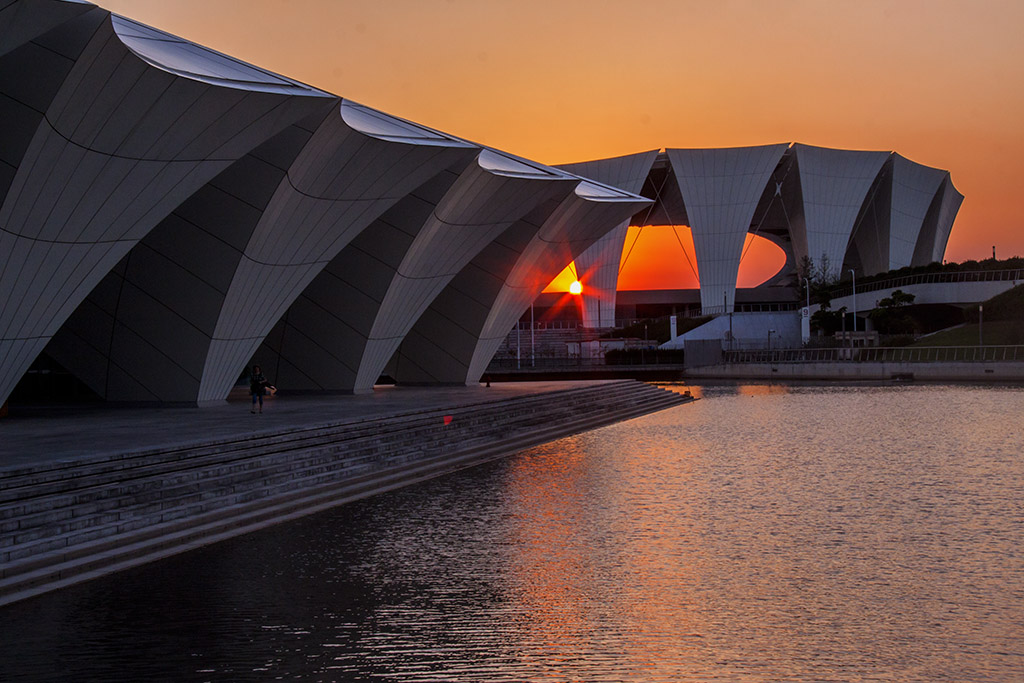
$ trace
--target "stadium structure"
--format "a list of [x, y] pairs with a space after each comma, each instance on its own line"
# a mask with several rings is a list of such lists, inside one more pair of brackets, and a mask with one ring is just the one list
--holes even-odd
[[702, 306], [734, 308], [736, 273], [745, 234], [753, 230], [787, 249], [787, 265], [772, 282], [784, 281], [805, 254], [868, 273], [940, 259], [961, 200], [946, 172], [916, 164], [894, 153], [835, 150], [785, 144], [736, 149], [657, 151], [554, 168], [406, 121], [251, 65], [83, 2], [67, 0], [0, 1], [0, 342], [0, 403], [41, 358], [57, 363], [107, 402], [203, 403], [224, 401], [248, 364], [259, 362], [282, 390], [368, 392], [383, 373], [408, 384], [474, 384], [521, 315], [556, 274], [574, 259], [587, 274], [587, 325], [614, 315], [615, 275], [627, 225], [686, 224], [693, 230]]
[[[941, 260], [963, 196], [953, 186], [948, 172], [913, 162], [895, 152], [843, 150], [786, 143], [762, 146], [714, 149], [669, 149], [568, 165], [560, 167], [651, 198], [655, 203], [610, 231], [576, 259], [575, 267], [582, 284], [582, 322], [586, 327], [607, 328], [617, 319], [616, 308], [617, 280], [628, 226], [690, 226], [693, 240], [693, 263], [699, 278], [699, 301], [687, 301], [680, 293], [670, 300], [710, 315], [737, 310], [737, 277], [748, 232], [769, 240], [784, 250], [786, 262], [776, 275], [747, 293], [747, 303], [761, 306], [782, 301], [795, 301], [795, 286], [803, 259], [837, 277], [852, 270], [859, 275], [871, 275]], [[634, 293], [629, 299], [654, 303], [659, 297]]]

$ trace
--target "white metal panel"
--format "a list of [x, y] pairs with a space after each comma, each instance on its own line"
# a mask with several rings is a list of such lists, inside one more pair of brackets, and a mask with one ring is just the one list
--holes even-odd
[[950, 177], [947, 172], [933, 200], [918, 239], [912, 265], [926, 265], [932, 262], [942, 262], [951, 229], [964, 197], [953, 185]]
[[629, 199], [621, 198], [611, 201], [596, 201], [592, 198], [574, 197], [562, 204], [518, 258], [498, 294], [491, 303], [466, 373], [465, 382], [471, 384], [478, 381], [511, 328], [560, 268], [566, 256], [574, 258], [585, 250], [611, 225], [621, 225], [622, 216], [630, 216], [652, 203], [636, 195]]
[[542, 174], [495, 173], [478, 164], [465, 172], [420, 231], [396, 272], [369, 336], [354, 388], [356, 392], [370, 389], [402, 340], [431, 302], [470, 260], [518, 219], [549, 199], [567, 196], [579, 181], [572, 176], [551, 171]]
[[767, 183], [788, 145], [784, 143], [766, 146], [716, 149], [666, 149], [685, 204], [693, 236], [700, 286], [702, 307], [707, 311], [724, 306], [728, 312], [733, 310], [737, 277], [746, 235], [750, 229], [755, 209]]
[[890, 224], [889, 271], [911, 265], [915, 247], [931, 202], [947, 174], [945, 171], [918, 164], [905, 158], [898, 154], [893, 155], [892, 198]]
[[797, 261], [807, 254], [818, 265], [826, 258], [833, 275], [838, 275], [855, 226], [856, 219], [874, 181], [890, 153], [881, 151], [855, 151], [821, 148], [798, 143], [794, 145], [803, 200], [807, 250], [806, 254], [796, 254]]
[[511, 325], [566, 263], [612, 225], [651, 202], [612, 188], [581, 182], [574, 193], [559, 201], [541, 205], [508, 228], [474, 257], [430, 304], [403, 340], [396, 359], [395, 379], [403, 383], [471, 384], [476, 382]]
[[[466, 164], [479, 149], [454, 138], [424, 134], [425, 145], [412, 136], [382, 136], [372, 128], [373, 137], [350, 128], [349, 119], [364, 125], [363, 118], [342, 115], [345, 105], [338, 112], [326, 118], [291, 166], [286, 181], [280, 184], [249, 239], [225, 300], [203, 374], [199, 402], [224, 399], [247, 360], [252, 357], [274, 325], [335, 256], [365, 228], [409, 192], [452, 165]], [[386, 115], [377, 112], [373, 122], [388, 121]], [[360, 116], [367, 116], [370, 110], [359, 106]]]
[[[459, 171], [448, 169], [425, 182], [394, 205], [357, 236], [328, 264], [302, 293], [263, 341], [251, 360], [266, 368], [279, 387], [288, 388], [342, 391], [352, 391], [370, 332], [396, 272], [419, 232], [429, 221], [435, 208], [440, 204], [459, 177]], [[328, 353], [311, 355], [304, 353], [308, 339]], [[304, 314], [306, 310], [317, 310], [317, 317]]]
[[[614, 326], [617, 283], [623, 247], [628, 228], [627, 219], [596, 241], [591, 247], [576, 256], [575, 260], [577, 275], [584, 286], [582, 295], [583, 307], [583, 324], [587, 327], [609, 327]], [[651, 150], [646, 152], [607, 159], [561, 165], [562, 169], [624, 190], [631, 193], [639, 194], [657, 156], [659, 150]]]
[[[302, 96], [236, 91], [174, 76], [138, 61], [117, 36], [108, 17], [98, 25], [78, 22], [72, 27], [88, 35], [88, 43], [63, 80], [24, 153], [0, 209], [0, 219], [7, 248], [0, 250], [0, 338], [18, 351], [0, 363], [0, 400], [4, 399], [30, 363], [64, 321], [129, 249], [182, 201], [231, 163], [230, 149], [243, 153], [295, 120], [330, 105], [331, 99], [318, 91], [302, 90]], [[177, 114], [168, 122], [165, 108], [153, 108], [153, 100], [170, 91], [196, 93], [210, 103], [227, 102], [227, 107], [194, 108], [190, 97], [169, 105]], [[167, 156], [152, 153], [172, 138], [179, 146]], [[181, 147], [190, 129], [192, 133], [185, 156]], [[166, 123], [153, 126], [153, 117]], [[221, 118], [211, 125], [210, 115]]]

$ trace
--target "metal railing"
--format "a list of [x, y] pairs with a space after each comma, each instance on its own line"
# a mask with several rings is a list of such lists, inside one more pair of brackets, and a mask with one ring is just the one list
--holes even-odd
[[646, 350], [643, 354], [637, 353], [617, 358], [553, 357], [519, 358], [494, 358], [487, 368], [486, 373], [544, 371], [571, 371], [579, 369], [611, 369], [634, 366], [682, 366], [683, 362], [680, 353], [662, 352], [655, 350]]
[[1024, 345], [994, 345], [990, 346], [899, 347], [846, 347], [727, 351], [723, 352], [723, 363], [797, 363], [820, 362], [887, 362], [904, 363], [979, 362], [1024, 361]]
[[[557, 320], [553, 321], [535, 321], [533, 325], [533, 329], [538, 330], [576, 330], [582, 328], [582, 323], [575, 321], [564, 321]], [[530, 321], [520, 321], [516, 324], [520, 330], [530, 331], [531, 327]], [[515, 332], [516, 326], [513, 325], [512, 332]]]
[[[1009, 269], [1005, 270], [977, 271], [956, 271], [925, 273], [905, 276], [872, 282], [858, 283], [856, 289], [857, 293], [899, 288], [917, 284], [1010, 281], [1024, 280], [1024, 269]], [[829, 296], [833, 299], [852, 295], [853, 291], [852, 284], [838, 287], [830, 291]]]
[[[798, 302], [773, 302], [769, 303], [748, 303], [736, 304], [732, 312], [738, 313], [757, 312], [787, 312], [799, 310], [802, 305]], [[718, 316], [730, 312], [725, 305], [691, 308], [679, 317], [692, 318], [707, 316]]]

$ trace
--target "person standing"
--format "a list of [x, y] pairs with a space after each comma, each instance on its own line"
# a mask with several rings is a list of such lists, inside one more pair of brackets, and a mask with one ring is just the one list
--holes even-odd
[[261, 415], [263, 407], [263, 398], [268, 388], [272, 390], [276, 389], [267, 380], [263, 374], [259, 365], [253, 365], [250, 377], [250, 391], [252, 398], [252, 407], [250, 412], [254, 414], [257, 413], [257, 402], [258, 404], [258, 411]]

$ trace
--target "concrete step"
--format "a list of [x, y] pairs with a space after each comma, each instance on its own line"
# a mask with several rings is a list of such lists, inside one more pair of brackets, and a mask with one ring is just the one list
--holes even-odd
[[[80, 529], [85, 525], [81, 519], [83, 514], [103, 514], [117, 506], [118, 498], [129, 498], [128, 503], [142, 505], [156, 502], [156, 510], [167, 509], [169, 499], [192, 496], [200, 487], [218, 485], [228, 492], [235, 492], [248, 479], [258, 479], [261, 486], [269, 485], [276, 475], [291, 476], [301, 470], [325, 471], [331, 469], [350, 469], [369, 460], [386, 460], [392, 453], [414, 446], [423, 451], [443, 450], [467, 439], [463, 434], [452, 431], [448, 440], [423, 443], [419, 437], [361, 451], [349, 451], [341, 462], [336, 458], [334, 449], [322, 449], [305, 453], [298, 457], [293, 454], [274, 454], [239, 462], [218, 463], [203, 470], [187, 470], [156, 481], [139, 481], [87, 491], [98, 498], [79, 494], [75, 497], [54, 497], [34, 502], [32, 507], [22, 507], [21, 512], [48, 504], [44, 511], [19, 517], [16, 531], [23, 534], [37, 524], [54, 524], [68, 519], [69, 529]], [[496, 426], [477, 434], [475, 438], [488, 438], [506, 431], [506, 426], [497, 420]], [[530, 426], [521, 422], [515, 425], [515, 429], [520, 430]], [[31, 537], [21, 537], [18, 542], [31, 541]], [[108, 517], [100, 521], [116, 521]], [[63, 505], [60, 509], [52, 509], [58, 505]], [[543, 420], [551, 419], [549, 413]]]
[[[146, 466], [157, 466], [171, 461], [196, 458], [211, 454], [219, 455], [234, 450], [245, 452], [255, 446], [293, 444], [297, 447], [323, 439], [341, 441], [379, 433], [383, 419], [392, 428], [419, 424], [436, 426], [443, 414], [459, 414], [461, 420], [475, 413], [490, 413], [511, 407], [518, 411], [533, 409], [549, 400], [547, 393], [534, 396], [455, 406], [442, 410], [415, 411], [390, 417], [337, 423], [293, 430], [247, 434], [243, 437], [184, 446], [170, 451], [166, 449], [114, 455], [109, 457], [70, 463], [49, 463], [34, 467], [0, 471], [0, 502], [15, 498], [23, 487], [38, 488], [44, 481], [53, 483], [54, 490], [59, 490], [60, 485], [80, 488], [85, 475], [96, 477], [108, 473], [112, 476]], [[566, 400], [582, 400], [603, 390], [609, 393], [628, 389], [629, 380], [595, 387], [583, 387], [557, 392]]]
[[[297, 488], [310, 483], [320, 483], [322, 477], [318, 475], [310, 477], [311, 476], [307, 476], [304, 481], [300, 481], [296, 480], [287, 482], [282, 486], [280, 488], [284, 489]], [[402, 461], [408, 460], [408, 455], [399, 459]], [[158, 521], [166, 521], [164, 517]], [[123, 525], [120, 530], [125, 530]]]
[[[73, 481], [61, 482], [56, 496], [52, 482], [37, 485], [34, 490], [24, 488], [22, 497], [0, 506], [0, 531], [11, 530], [5, 526], [11, 518], [19, 518], [21, 523], [17, 528], [23, 529], [34, 521], [31, 514], [44, 515], [38, 519], [44, 523], [53, 519], [45, 516], [52, 509], [93, 499], [140, 492], [150, 488], [165, 488], [179, 482], [193, 481], [213, 465], [238, 470], [258, 468], [265, 460], [259, 460], [269, 455], [278, 459], [290, 452], [322, 452], [327, 459], [330, 453], [344, 451], [352, 455], [367, 454], [382, 454], [418, 443], [424, 448], [443, 447], [444, 443], [464, 438], [462, 432], [486, 423], [491, 431], [498, 431], [515, 416], [518, 429], [529, 422], [523, 417], [524, 411], [502, 412], [496, 421], [493, 413], [481, 412], [476, 416], [470, 415], [462, 416], [449, 427], [438, 426], [441, 422], [432, 420], [429, 425], [416, 430], [396, 430], [389, 424], [376, 425], [376, 434], [360, 439], [345, 438], [341, 439], [319, 438], [314, 441], [302, 440], [299, 444], [270, 441], [258, 448], [251, 445], [244, 450], [230, 449], [225, 452], [213, 452], [185, 461], [174, 459], [114, 473], [104, 472], [97, 475], [83, 474], [77, 487], [71, 488]], [[538, 405], [533, 411], [538, 423], [551, 419], [553, 414], [575, 409], [580, 400], [560, 398], [555, 406], [550, 403]], [[620, 400], [623, 393], [620, 389], [603, 398], [603, 402]], [[584, 402], [596, 403], [593, 398], [583, 397]], [[388, 439], [381, 439], [381, 433], [389, 434]], [[153, 477], [159, 477], [158, 483], [153, 482]]]
[[[225, 533], [235, 535], [250, 524], [265, 525], [319, 509], [319, 496], [343, 502], [353, 496], [369, 495], [392, 480], [409, 483], [439, 467], [440, 472], [490, 453], [508, 454], [520, 448], [687, 401], [679, 395], [632, 381], [633, 388], [615, 393], [618, 399], [612, 407], [593, 400], [590, 410], [538, 421], [522, 420], [518, 427], [510, 426], [504, 440], [493, 435], [507, 425], [491, 419], [491, 429], [478, 429], [476, 438], [463, 438], [448, 448], [436, 448], [426, 453], [421, 449], [394, 449], [357, 467], [325, 468], [318, 464], [288, 473], [286, 468], [275, 480], [255, 478], [249, 488], [197, 491], [165, 501], [169, 507], [156, 509], [140, 504], [119, 510], [94, 513], [97, 528], [84, 533], [72, 526], [49, 539], [52, 548], [38, 541], [32, 554], [5, 562], [0, 581], [0, 603], [35, 586], [56, 586], [76, 575], [87, 578], [97, 571], [107, 572], [123, 563], [136, 564], [174, 552], [181, 552], [200, 540], [205, 544]], [[576, 407], [562, 401], [556, 413]], [[33, 543], [17, 543], [19, 551]], [[286, 513], [276, 508], [294, 506]]]

